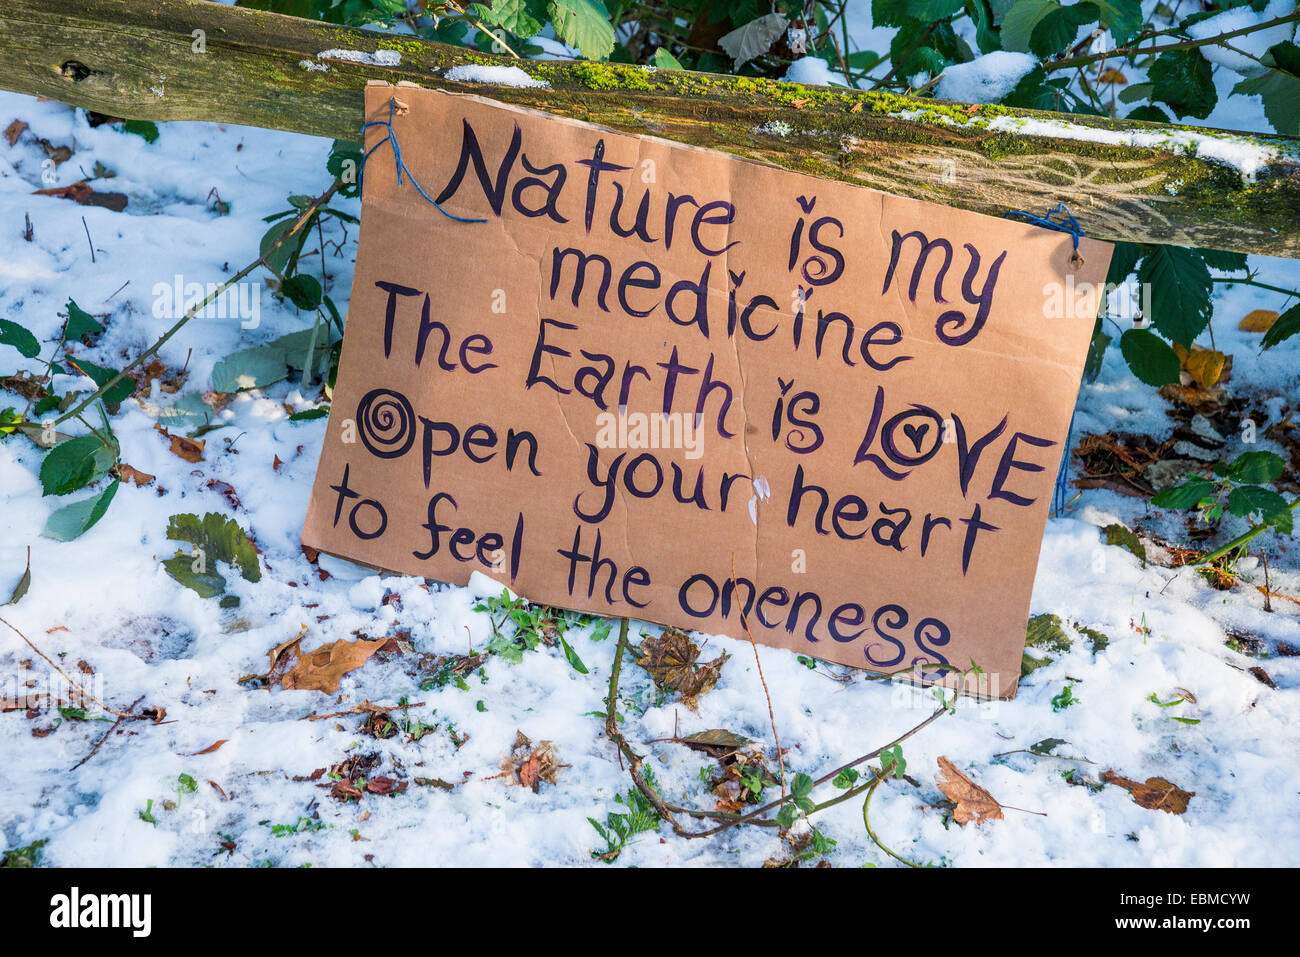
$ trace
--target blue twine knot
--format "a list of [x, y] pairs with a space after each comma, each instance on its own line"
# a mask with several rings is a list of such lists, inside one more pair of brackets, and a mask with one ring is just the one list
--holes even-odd
[[401, 185], [403, 171], [422, 197], [450, 219], [465, 223], [484, 223], [486, 219], [472, 219], [457, 216], [448, 212], [425, 192], [402, 159], [399, 143], [392, 125], [395, 106], [395, 98], [390, 98], [388, 120], [365, 122], [361, 128], [363, 135], [366, 129], [373, 126], [380, 126], [386, 128], [388, 134], [363, 155], [358, 175], [359, 181], [363, 178], [365, 165], [371, 155], [382, 145], [391, 142], [394, 156], [398, 186]]
[[[1046, 217], [1039, 217], [1022, 210], [1013, 210], [1004, 214], [1004, 218], [1018, 217], [1029, 223], [1045, 228], [1067, 233], [1071, 236], [1076, 257], [1078, 253], [1079, 240], [1083, 237], [1082, 231], [1077, 221], [1063, 202], [1047, 212]], [[1061, 218], [1054, 220], [1053, 216]]]

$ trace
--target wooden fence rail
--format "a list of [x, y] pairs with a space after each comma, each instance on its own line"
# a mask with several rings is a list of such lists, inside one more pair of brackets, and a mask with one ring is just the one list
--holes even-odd
[[[348, 139], [359, 139], [364, 84], [373, 79], [466, 91], [632, 133], [646, 133], [892, 193], [996, 215], [1012, 209], [1041, 211], [1065, 201], [1091, 236], [1300, 257], [1300, 140], [988, 106], [972, 107], [887, 94], [641, 67], [566, 61], [519, 61], [435, 43], [362, 31], [197, 0], [4, 0], [0, 7], [0, 88], [40, 95], [122, 118], [229, 122]], [[549, 89], [460, 83], [445, 76], [456, 65], [494, 63], [520, 66]], [[1203, 157], [1226, 138], [1257, 156], [1250, 172]], [[343, 50], [379, 54], [374, 63], [321, 54]], [[1141, 135], [1157, 135], [1161, 145], [1135, 145]]]

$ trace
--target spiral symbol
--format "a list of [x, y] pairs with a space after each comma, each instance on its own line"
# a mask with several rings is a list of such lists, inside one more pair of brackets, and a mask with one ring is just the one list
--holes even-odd
[[412, 406], [405, 396], [393, 390], [375, 389], [366, 394], [358, 404], [356, 416], [361, 440], [367, 449], [374, 455], [381, 458], [395, 458], [404, 455], [412, 446], [415, 435], [415, 416]]

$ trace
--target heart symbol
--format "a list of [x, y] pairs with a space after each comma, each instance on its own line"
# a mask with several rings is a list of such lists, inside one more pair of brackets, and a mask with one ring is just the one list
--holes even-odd
[[903, 424], [903, 431], [913, 444], [915, 450], [919, 455], [921, 448], [922, 442], [930, 427], [928, 423], [923, 423], [919, 425]]

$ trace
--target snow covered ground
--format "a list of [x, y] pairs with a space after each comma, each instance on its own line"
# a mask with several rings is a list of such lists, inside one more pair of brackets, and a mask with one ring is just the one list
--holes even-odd
[[[492, 630], [473, 590], [376, 575], [324, 558], [322, 582], [297, 541], [327, 420], [289, 421], [289, 411], [309, 407], [295, 380], [240, 394], [221, 413], [198, 464], [173, 455], [144, 405], [129, 400], [111, 421], [126, 463], [157, 478], [143, 488], [124, 483], [102, 522], [70, 544], [39, 536], [58, 498], [41, 496], [39, 450], [20, 436], [0, 441], [0, 598], [20, 579], [31, 547], [31, 589], [0, 614], [71, 672], [84, 660], [109, 704], [165, 707], [167, 723], [127, 722], [75, 771], [110, 724], [14, 711], [0, 714], [5, 786], [0, 792], [0, 850], [43, 839], [49, 865], [586, 865], [604, 844], [587, 818], [604, 821], [630, 783], [603, 731], [604, 698], [616, 635], [567, 634], [590, 674], [578, 674], [558, 647], [526, 652], [518, 665], [494, 656], [465, 682], [421, 691], [416, 656], [482, 650]], [[1277, 599], [1264, 611], [1262, 566], [1243, 562], [1245, 585], [1218, 592], [1190, 568], [1170, 569], [1104, 544], [1099, 528], [1116, 520], [1179, 543], [1187, 538], [1183, 519], [1107, 490], [1087, 490], [1046, 529], [1032, 608], [1104, 634], [1110, 643], [1098, 652], [1067, 623], [1073, 647], [1025, 679], [1014, 702], [964, 703], [903, 745], [909, 780], [884, 785], [871, 804], [872, 829], [896, 851], [922, 864], [1207, 866], [1291, 864], [1300, 850], [1300, 658], [1277, 654], [1282, 643], [1300, 647], [1300, 603]], [[91, 129], [83, 111], [0, 93], [0, 129], [16, 118], [30, 125], [13, 147], [0, 140], [0, 315], [28, 326], [43, 342], [39, 361], [0, 347], [0, 374], [44, 369], [70, 297], [107, 327], [94, 346], [74, 353], [119, 368], [172, 324], [154, 313], [156, 283], [221, 281], [254, 257], [266, 215], [284, 208], [286, 195], [324, 189], [327, 140], [198, 122], [163, 124], [156, 143], [107, 125]], [[855, 673], [809, 668], [786, 651], [759, 649], [788, 769], [818, 775], [905, 732], [933, 710], [934, 699]], [[749, 644], [708, 636], [704, 657], [733, 656], [696, 715], [674, 701], [658, 705], [648, 675], [625, 659], [621, 728], [673, 802], [712, 809], [699, 772], [716, 761], [676, 744], [642, 742], [717, 727], [745, 735], [775, 755], [766, 701]], [[171, 514], [214, 511], [232, 515], [260, 547], [264, 577], [255, 585], [228, 574], [239, 607], [223, 608], [175, 582], [159, 564], [176, 550], [164, 535]], [[1230, 390], [1253, 398], [1274, 423], [1298, 397], [1300, 338], [1261, 355], [1256, 334], [1235, 331], [1238, 318], [1254, 308], [1282, 309], [1282, 295], [1242, 285], [1216, 288], [1216, 345], [1235, 357]], [[265, 670], [269, 650], [299, 635], [307, 651], [359, 631], [374, 637], [407, 631], [415, 652], [346, 675], [337, 694], [248, 688], [238, 678]], [[197, 319], [161, 350], [168, 371], [188, 369], [180, 395], [155, 392], [146, 405], [164, 407], [208, 390], [213, 365], [229, 353], [303, 328], [307, 319], [266, 292], [256, 329], [233, 319]], [[1134, 378], [1113, 346], [1098, 381], [1083, 388], [1074, 434], [1122, 430], [1166, 438], [1172, 427], [1165, 401]], [[736, 828], [712, 840], [680, 840], [664, 827], [635, 839], [618, 863], [644, 865], [758, 864], [783, 852], [773, 830]], [[949, 824], [933, 777], [941, 754], [1015, 810], [980, 827]], [[893, 865], [865, 834], [860, 798], [817, 813], [812, 822], [836, 845], [826, 858], [837, 866]], [[370, 772], [407, 781], [404, 793], [340, 802], [310, 776], [354, 756], [374, 754], [381, 762]], [[517, 733], [552, 742], [563, 768], [536, 793], [496, 777]], [[1109, 769], [1139, 781], [1160, 776], [1195, 794], [1183, 815], [1141, 808], [1123, 788], [1078, 786]], [[432, 734], [372, 738], [360, 732], [363, 714], [303, 720], [370, 701], [391, 704], [404, 697]], [[45, 689], [50, 671], [7, 627], [0, 633], [0, 697]], [[122, 213], [31, 193], [95, 176], [99, 166], [116, 174], [91, 185], [128, 195]], [[1269, 545], [1272, 590], [1300, 599], [1300, 556], [1291, 537]], [[327, 246], [328, 293], [345, 306], [355, 245]], [[1262, 282], [1300, 287], [1297, 262], [1252, 256]], [[40, 138], [75, 150], [44, 182]], [[1258, 638], [1259, 659], [1228, 647], [1228, 631]], [[69, 375], [54, 382], [60, 393], [90, 385]], [[1077, 703], [1053, 707], [1070, 680]], [[1048, 756], [1029, 751], [1045, 739], [1061, 739]], [[1239, 108], [1225, 125], [1260, 123]], [[0, 391], [0, 407], [24, 405], [20, 396]], [[1273, 680], [1271, 689], [1246, 669], [1259, 665]], [[1161, 708], [1184, 690], [1196, 700]], [[1262, 437], [1254, 447], [1285, 451]]]

